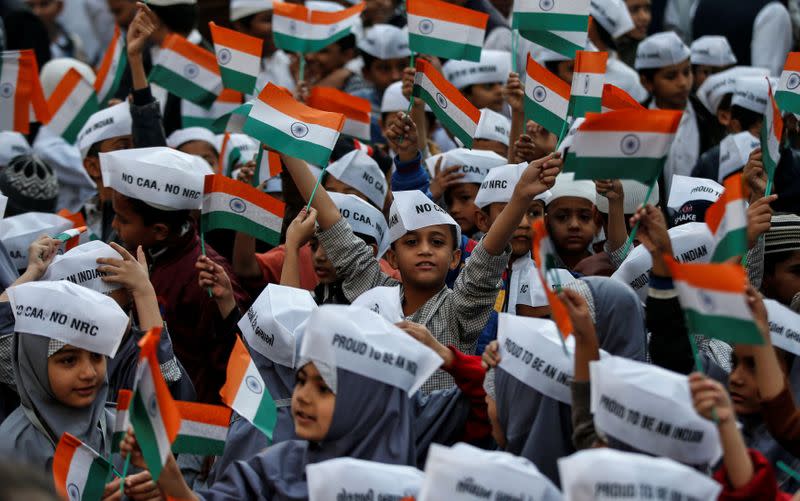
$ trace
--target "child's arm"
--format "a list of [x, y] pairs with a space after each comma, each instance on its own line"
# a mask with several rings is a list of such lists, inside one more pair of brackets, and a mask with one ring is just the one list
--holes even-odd
[[595, 182], [597, 192], [601, 195], [606, 197], [608, 201], [608, 227], [607, 240], [605, 245], [605, 249], [608, 254], [614, 269], [618, 268], [626, 256], [621, 255], [621, 249], [625, 246], [628, 236], [625, 220], [624, 207], [624, 193], [622, 185], [619, 180], [600, 180]]
[[[421, 99], [414, 99], [410, 113], [412, 121], [416, 124], [417, 128], [416, 132], [417, 138], [417, 144], [422, 147], [422, 151], [426, 149], [427, 141], [427, 122], [425, 116], [425, 102]], [[409, 67], [404, 70], [402, 81], [402, 92], [404, 97], [410, 101], [416, 72], [415, 68]]]
[[[38, 281], [44, 274], [56, 255], [61, 242], [46, 235], [42, 235], [29, 245], [28, 254], [28, 263], [25, 272], [16, 279], [9, 287], [29, 282]], [[8, 302], [8, 293], [4, 290], [0, 297], [0, 302]]]
[[195, 266], [198, 271], [198, 283], [201, 288], [210, 290], [219, 310], [222, 319], [226, 318], [238, 307], [234, 296], [233, 287], [227, 274], [224, 268], [207, 257], [202, 255], [199, 256]]
[[141, 245], [137, 249], [137, 258], [133, 257], [126, 249], [112, 241], [111, 245], [124, 259], [104, 258], [97, 258], [98, 270], [106, 275], [101, 278], [105, 282], [121, 285], [126, 289], [134, 301], [140, 329], [146, 331], [152, 328], [160, 327], [163, 323], [155, 291], [149, 279], [148, 267], [145, 255]]
[[286, 233], [285, 254], [281, 275], [280, 284], [286, 286], [300, 288], [299, 259], [299, 254], [300, 248], [308, 242], [314, 236], [316, 221], [316, 210], [312, 207], [309, 213], [303, 208], [289, 226]]
[[392, 176], [392, 187], [394, 191], [419, 190], [432, 198], [430, 192], [430, 177], [422, 162], [418, 133], [418, 128], [414, 120], [408, 115], [399, 111], [398, 115], [402, 120], [398, 123], [393, 123], [386, 131], [385, 136], [390, 146], [395, 153], [394, 161], [395, 171]]
[[743, 438], [737, 426], [734, 411], [729, 397], [724, 387], [719, 383], [699, 373], [694, 373], [689, 376], [689, 383], [694, 407], [698, 414], [707, 419], [716, 421], [723, 451], [723, 460], [728, 482], [735, 490], [747, 485], [753, 477], [754, 469]]
[[512, 112], [511, 123], [511, 127], [509, 137], [509, 142], [512, 146], [508, 152], [508, 162], [513, 162], [516, 157], [515, 146], [517, 138], [522, 134], [525, 123], [524, 110], [524, 88], [517, 73], [511, 72], [504, 88], [504, 98], [511, 108]]
[[[312, 173], [304, 161], [284, 154], [280, 154], [283, 164], [292, 177], [299, 192], [303, 199], [308, 201], [317, 183], [317, 179]], [[321, 183], [317, 189], [311, 204], [313, 208], [317, 211], [317, 221], [321, 230], [327, 230], [341, 219], [341, 215], [337, 207]]]

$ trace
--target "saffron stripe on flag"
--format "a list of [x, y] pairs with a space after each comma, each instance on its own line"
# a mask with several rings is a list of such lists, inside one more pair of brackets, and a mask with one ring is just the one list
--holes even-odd
[[209, 25], [213, 40], [216, 58], [223, 83], [226, 88], [233, 89], [243, 93], [253, 93], [258, 76], [260, 72], [263, 43], [261, 39], [218, 26], [211, 21]]
[[62, 137], [67, 143], [74, 144], [78, 135], [90, 116], [99, 109], [94, 88], [81, 75], [76, 69], [70, 68], [53, 91], [47, 102], [51, 116], [48, 125], [51, 130]]
[[479, 61], [489, 15], [488, 14], [437, 0], [407, 0], [407, 12], [410, 49], [415, 52], [435, 55], [446, 58]]

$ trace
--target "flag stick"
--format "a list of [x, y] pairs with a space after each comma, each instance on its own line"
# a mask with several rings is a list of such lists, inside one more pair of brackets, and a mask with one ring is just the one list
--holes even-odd
[[[204, 237], [204, 233], [202, 229], [202, 218], [201, 216], [200, 240], [201, 248], [201, 252], [203, 256], [206, 256], [206, 253]], [[211, 287], [207, 287], [207, 291], [209, 298], [213, 298], [213, 295]]]
[[568, 131], [565, 131], [567, 123], [567, 121], [564, 121], [560, 132], [558, 138], [556, 149], [557, 150], [558, 150], [565, 136]]
[[306, 211], [309, 212], [310, 210], [313, 199], [317, 190], [320, 185], [322, 177], [323, 177], [325, 172], [325, 168], [323, 168], [318, 178], [310, 196], [306, 207]]
[[518, 30], [514, 29], [512, 31], [512, 55], [511, 59], [512, 67], [512, 71], [517, 74], [518, 44]]
[[[410, 96], [408, 109], [407, 110], [406, 114], [410, 114], [411, 111], [413, 106], [414, 101], [413, 88]], [[415, 52], [412, 51], [410, 57], [410, 66], [411, 68], [415, 68], [415, 64], [416, 56]], [[402, 143], [402, 137], [401, 139], [400, 143], [401, 141]]]
[[789, 467], [785, 462], [778, 460], [777, 465], [780, 469], [792, 477], [796, 481], [800, 482], [800, 474]]
[[124, 494], [124, 484], [127, 473], [128, 468], [130, 464], [131, 458], [132, 453], [128, 453], [125, 460], [120, 478], [120, 492]]
[[770, 195], [772, 191], [773, 180], [771, 175], [769, 175], [767, 181], [766, 186], [765, 193], [765, 197], [771, 196]]
[[[623, 256], [627, 256], [634, 239], [638, 230], [640, 222], [638, 220], [632, 229], [630, 234], [625, 244], [623, 252]], [[658, 177], [656, 177], [649, 187], [644, 200], [644, 205], [647, 204], [651, 196], [655, 186], [657, 182]]]

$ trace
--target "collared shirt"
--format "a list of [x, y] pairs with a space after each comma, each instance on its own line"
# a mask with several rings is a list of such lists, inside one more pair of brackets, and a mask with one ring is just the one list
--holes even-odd
[[[414, 313], [405, 318], [410, 321], [425, 325], [441, 344], [454, 346], [463, 353], [470, 354], [474, 353], [478, 337], [486, 323], [493, 308], [500, 285], [501, 276], [510, 256], [510, 245], [501, 255], [493, 256], [479, 243], [459, 275], [452, 290], [445, 286]], [[378, 260], [374, 257], [372, 249], [361, 239], [354, 235], [347, 221], [343, 217], [330, 228], [318, 233], [319, 240], [336, 269], [337, 275], [342, 281], [342, 289], [348, 300], [352, 301], [365, 292], [375, 287], [401, 285], [400, 294], [405, 294], [402, 284], [382, 272]], [[454, 379], [440, 368], [421, 388], [424, 393], [454, 387]]]

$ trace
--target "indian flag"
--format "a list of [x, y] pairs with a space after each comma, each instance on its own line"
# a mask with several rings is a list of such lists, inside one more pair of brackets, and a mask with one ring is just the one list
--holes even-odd
[[181, 100], [181, 116], [182, 128], [195, 127], [201, 127], [206, 128], [218, 134], [225, 132], [225, 123], [220, 119], [231, 114], [241, 105], [243, 97], [242, 93], [231, 89], [223, 89], [218, 97], [209, 109], [204, 108], [186, 100]]
[[542, 47], [562, 55], [573, 60], [577, 51], [583, 50], [586, 44], [587, 34], [587, 30], [579, 31], [567, 31], [547, 30], [525, 29], [520, 31], [521, 36]]
[[660, 174], [679, 124], [682, 112], [669, 110], [637, 110], [626, 109], [601, 114], [589, 113], [578, 129], [573, 141], [571, 152], [575, 154], [574, 161], [575, 179], [632, 179], [648, 184], [652, 183]]
[[417, 53], [427, 54], [449, 59], [467, 60], [479, 62], [489, 15], [481, 12], [438, 0], [406, 0], [407, 20], [410, 50]]
[[112, 465], [98, 453], [74, 436], [65, 432], [61, 437], [56, 448], [52, 466], [54, 483], [57, 491], [63, 499], [71, 501], [96, 501], [103, 497], [105, 485], [110, 478], [112, 471]]
[[82, 234], [87, 230], [87, 226], [82, 226], [70, 229], [63, 232], [54, 236], [53, 238], [65, 244], [65, 250], [69, 250], [77, 245]]
[[512, 29], [527, 30], [554, 30], [587, 32], [588, 24], [590, 5], [590, 0], [515, 0], [512, 16]]
[[255, 101], [248, 101], [236, 107], [226, 114], [214, 120], [212, 130], [219, 131], [218, 133], [226, 132], [235, 133], [242, 133], [243, 127]]
[[177, 454], [181, 453], [194, 454], [202, 456], [221, 456], [224, 449], [232, 412], [230, 408], [221, 406], [193, 402], [175, 401], [176, 405], [180, 414], [181, 422], [177, 437], [172, 445], [172, 452]]
[[32, 90], [29, 111], [29, 119], [31, 123], [37, 121], [45, 125], [50, 119], [50, 113], [41, 83], [38, 70], [38, 65], [35, 54], [31, 49], [21, 51], [25, 67], [30, 69]]
[[130, 426], [129, 413], [129, 408], [132, 395], [132, 391], [127, 389], [120, 389], [117, 396], [116, 411], [112, 433], [112, 441], [111, 448], [112, 452], [119, 452], [121, 442], [124, 438]]
[[779, 110], [773, 95], [771, 84], [768, 83], [770, 99], [767, 105], [761, 130], [760, 138], [762, 154], [762, 160], [768, 175], [768, 181], [766, 195], [770, 194], [775, 171], [780, 159], [780, 142], [783, 131], [783, 121]]
[[70, 68], [53, 91], [47, 102], [51, 115], [48, 127], [56, 134], [61, 136], [67, 143], [74, 144], [80, 131], [90, 116], [99, 110], [97, 96], [93, 87], [74, 68]]
[[241, 339], [237, 337], [236, 342], [230, 356], [227, 368], [227, 379], [220, 392], [223, 401], [236, 412], [250, 422], [271, 440], [277, 417], [277, 410], [276, 405], [250, 356], [248, 351]]
[[180, 415], [163, 378], [157, 356], [157, 348], [161, 332], [161, 327], [150, 329], [139, 342], [140, 354], [133, 394], [129, 411], [129, 417], [148, 469], [151, 473], [153, 480], [157, 481], [170, 452], [170, 447], [177, 435], [180, 424]]
[[789, 52], [775, 92], [775, 100], [782, 111], [800, 114], [800, 52]]
[[558, 257], [552, 241], [549, 236], [543, 218], [534, 222], [533, 233], [533, 258], [535, 262], [551, 308], [551, 317], [557, 325], [563, 337], [566, 337], [572, 333], [573, 329], [566, 307], [558, 296], [553, 292], [553, 288], [560, 289], [561, 285], [558, 281], [557, 268]]
[[714, 236], [715, 245], [710, 262], [719, 263], [735, 256], [741, 256], [747, 252], [747, 223], [745, 193], [742, 182], [742, 172], [726, 177], [724, 184], [725, 189], [720, 198], [707, 209], [704, 220]]
[[313, 87], [306, 101], [306, 105], [319, 110], [343, 114], [345, 118], [342, 134], [367, 142], [371, 142], [371, 105], [369, 100], [351, 95], [334, 88], [326, 87]]
[[201, 220], [204, 232], [223, 228], [245, 233], [273, 245], [278, 245], [284, 213], [284, 203], [245, 183], [218, 174], [205, 176], [204, 197]]
[[291, 156], [302, 159], [314, 165], [326, 165], [344, 124], [345, 118], [343, 114], [320, 111], [298, 102], [272, 83], [268, 83], [255, 101], [243, 127], [243, 132], [276, 150]]
[[0, 55], [0, 111], [0, 130], [16, 131], [25, 134], [29, 134], [29, 109], [31, 105], [33, 89], [31, 83], [33, 76], [32, 72], [33, 68], [28, 53], [33, 54], [32, 51], [3, 51]]
[[218, 26], [211, 21], [209, 25], [216, 55], [218, 65], [224, 87], [248, 94], [254, 91], [257, 78], [260, 72], [263, 43], [261, 39], [240, 33], [236, 31]]
[[350, 34], [353, 28], [365, 6], [364, 1], [349, 8], [334, 12], [311, 10], [302, 5], [274, 1], [273, 6], [272, 27], [275, 44], [278, 48], [288, 51], [302, 53], [317, 52], [340, 39]]
[[473, 105], [427, 61], [423, 59], [416, 59], [416, 72], [412, 95], [421, 99], [428, 104], [444, 127], [468, 148], [472, 148], [473, 138], [481, 115], [480, 111]]
[[569, 111], [569, 117], [583, 117], [588, 112], [602, 112], [602, 97], [608, 52], [577, 51], [576, 56], [572, 83], [570, 92]]
[[232, 145], [230, 133], [226, 132], [224, 136], [221, 144], [217, 166], [217, 173], [231, 177], [234, 168], [239, 162], [241, 158], [241, 151], [236, 146]]
[[602, 105], [602, 113], [624, 109], [629, 109], [644, 110], [645, 108], [626, 92], [618, 87], [607, 83], [603, 85], [601, 107]]
[[747, 278], [744, 268], [738, 264], [700, 263], [679, 263], [673, 259], [668, 259], [667, 263], [671, 271], [690, 333], [719, 339], [731, 344], [763, 344], [763, 339], [754, 321], [746, 300], [745, 290]]
[[282, 169], [282, 164], [280, 156], [277, 152], [266, 148], [264, 145], [261, 145], [255, 161], [256, 165], [255, 171], [253, 176], [252, 185], [257, 187], [269, 179], [279, 175]]
[[525, 83], [525, 99], [524, 103], [526, 120], [532, 120], [542, 126], [555, 135], [561, 136], [562, 132], [568, 125], [567, 116], [570, 94], [570, 89], [568, 84], [550, 72], [528, 55], [526, 69], [527, 77]]
[[150, 72], [149, 81], [162, 87], [178, 97], [188, 100], [205, 108], [210, 108], [221, 92], [223, 87], [219, 69], [214, 54], [190, 42], [186, 38], [172, 34], [166, 38]]
[[123, 75], [127, 66], [127, 54], [125, 48], [125, 41], [121, 34], [120, 27], [115, 25], [113, 38], [99, 66], [96, 70], [96, 78], [94, 86], [100, 104], [107, 104], [109, 100], [113, 98], [119, 87]]

